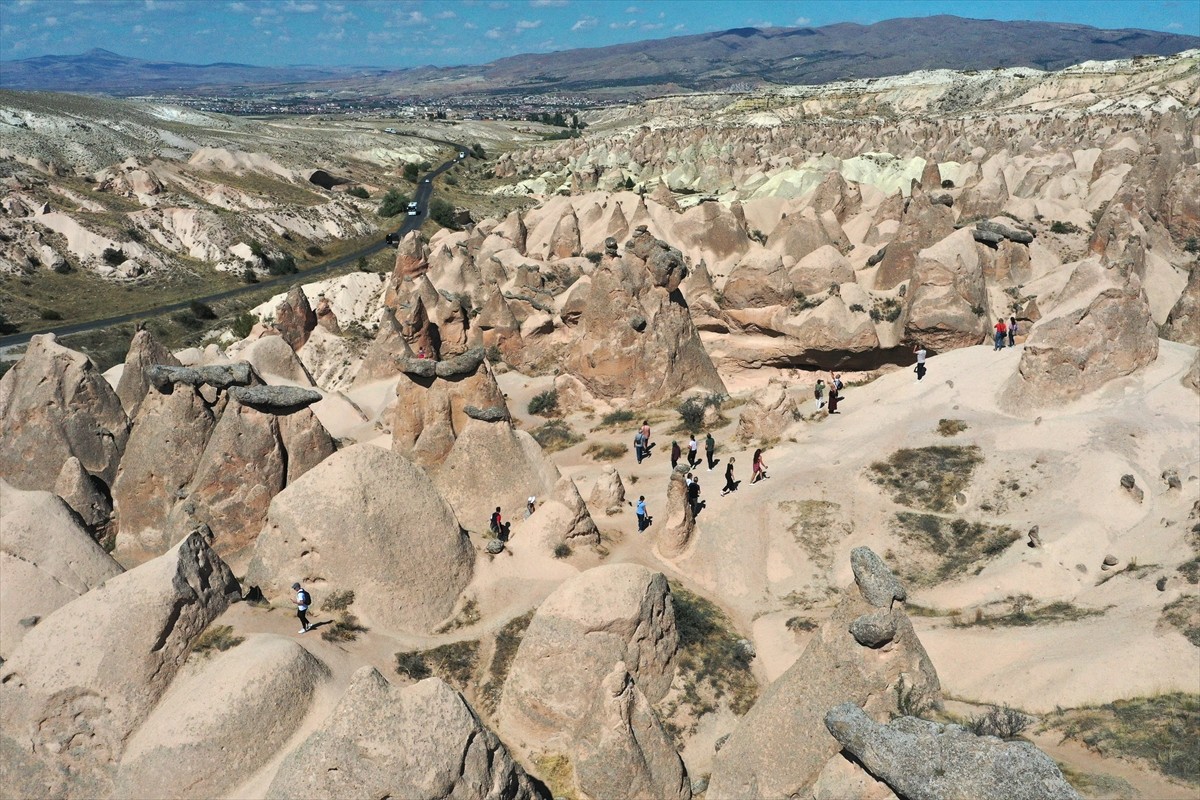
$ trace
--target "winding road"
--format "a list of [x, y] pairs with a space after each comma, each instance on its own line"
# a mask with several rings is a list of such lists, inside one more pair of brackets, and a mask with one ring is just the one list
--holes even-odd
[[[195, 302], [211, 304], [277, 287], [285, 289], [299, 281], [308, 282], [356, 263], [361, 258], [371, 256], [391, 246], [382, 239], [375, 243], [301, 272], [273, 277], [240, 287], [131, 313], [79, 323], [36, 329], [0, 337], [0, 349], [27, 344], [34, 335], [53, 333], [60, 337], [80, 334], [187, 309]], [[463, 160], [457, 154], [470, 152], [469, 148], [448, 141], [428, 139], [455, 148], [456, 156], [419, 178], [414, 198], [418, 205], [418, 215], [404, 217], [404, 222], [395, 233], [399, 238], [420, 227], [428, 217], [428, 206], [433, 190], [433, 180]]]

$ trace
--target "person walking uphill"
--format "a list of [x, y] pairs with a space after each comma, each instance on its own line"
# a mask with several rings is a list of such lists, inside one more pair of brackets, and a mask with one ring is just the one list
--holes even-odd
[[671, 467], [673, 471], [676, 467], [681, 457], [682, 453], [681, 449], [677, 441], [672, 441], [671, 446]]
[[994, 351], [998, 351], [1003, 349], [1007, 330], [1007, 326], [1002, 318], [997, 321], [994, 327]]
[[302, 628], [298, 633], [303, 634], [312, 629], [306, 613], [311, 603], [311, 595], [297, 582], [292, 585], [292, 589], [296, 592], [295, 601], [297, 609], [297, 616], [302, 624]]
[[738, 487], [733, 475], [735, 458], [731, 456], [728, 461], [725, 476], [726, 483], [724, 488], [721, 493], [723, 495], [736, 491]]
[[695, 434], [691, 434], [688, 445], [689, 453], [689, 466], [694, 467], [699, 463], [698, 454], [698, 445]]
[[1011, 316], [1007, 328], [1007, 333], [1008, 347], [1011, 348], [1015, 346], [1015, 337], [1017, 333], [1017, 321], [1015, 316]]
[[711, 472], [714, 468], [717, 462], [714, 460], [715, 446], [715, 441], [710, 432], [706, 434], [705, 443], [705, 450], [708, 469]]
[[647, 512], [644, 495], [639, 497], [635, 510], [637, 518], [638, 532], [644, 532], [649, 523], [649, 518]]
[[646, 452], [645, 447], [645, 439], [641, 429], [635, 434], [634, 445], [636, 459], [639, 464], [643, 461]]

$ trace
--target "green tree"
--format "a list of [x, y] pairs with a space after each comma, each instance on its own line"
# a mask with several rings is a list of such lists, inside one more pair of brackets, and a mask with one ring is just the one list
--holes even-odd
[[379, 208], [377, 212], [380, 217], [392, 217], [405, 211], [410, 200], [409, 196], [394, 189], [390, 189], [381, 200]]
[[414, 183], [419, 179], [419, 166], [415, 163], [406, 163], [403, 169], [403, 177], [407, 180]]
[[430, 201], [429, 208], [429, 218], [446, 228], [457, 229], [458, 227], [454, 220], [454, 206], [448, 202], [440, 198], [435, 198]]

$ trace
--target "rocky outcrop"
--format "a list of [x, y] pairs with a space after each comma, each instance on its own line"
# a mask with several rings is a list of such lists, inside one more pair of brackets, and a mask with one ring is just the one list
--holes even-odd
[[106, 487], [102, 487], [83, 467], [78, 459], [73, 456], [66, 460], [54, 486], [54, 491], [80, 518], [90, 530], [97, 530], [106, 524], [112, 516], [112, 502]]
[[128, 738], [147, 717], [185, 661], [192, 643], [241, 593], [230, 570], [199, 534], [193, 534], [167, 553], [117, 577], [58, 609], [31, 629], [0, 670], [0, 704], [6, 709], [0, 720], [0, 734], [5, 752], [21, 754], [9, 767], [7, 790], [15, 795], [85, 797], [106, 796], [111, 788], [111, 765], [119, 760]]
[[[831, 763], [842, 759], [839, 743], [826, 735], [822, 724], [829, 707], [848, 701], [874, 715], [897, 711], [895, 686], [901, 684], [916, 697], [933, 704], [940, 703], [940, 686], [936, 674], [902, 607], [893, 607], [893, 600], [904, 597], [904, 589], [878, 557], [861, 547], [851, 557], [857, 583], [848, 587], [830, 619], [823, 625], [798, 660], [772, 684], [741, 722], [716, 758], [707, 797], [713, 800], [805, 796], [818, 791], [818, 781]], [[866, 615], [877, 625], [880, 609], [889, 619], [883, 624], [894, 631], [888, 641], [877, 646], [860, 644], [850, 629], [863, 629]]]
[[235, 387], [229, 390], [229, 396], [241, 404], [262, 412], [276, 415], [289, 414], [299, 411], [322, 399], [321, 392], [301, 387], [289, 386], [262, 386]]
[[571, 546], [592, 546], [600, 544], [600, 534], [573, 480], [563, 475], [556, 483], [550, 496], [537, 498], [538, 506], [535, 513], [522, 525], [522, 536], [527, 528], [534, 533], [534, 537], [545, 545], [547, 551], [552, 551], [559, 543]]
[[286, 743], [309, 710], [315, 689], [330, 677], [329, 669], [295, 641], [279, 636], [259, 635], [205, 662], [175, 681], [126, 746], [116, 778], [114, 798], [204, 798], [227, 795], [269, 761]]
[[723, 305], [732, 308], [758, 308], [775, 305], [787, 305], [792, 301], [795, 291], [779, 254], [770, 251], [758, 250], [747, 254], [732, 270], [723, 288]]
[[1012, 387], [1001, 395], [1023, 406], [1041, 406], [1073, 400], [1102, 386], [1109, 381], [1129, 374], [1154, 361], [1158, 353], [1157, 331], [1139, 280], [1132, 274], [1122, 286], [1100, 284], [1057, 314], [1042, 320], [1027, 340]]
[[588, 503], [592, 508], [609, 516], [622, 512], [626, 506], [625, 488], [616, 467], [610, 465], [604, 469], [592, 490]]
[[907, 294], [904, 334], [907, 340], [918, 341], [934, 352], [943, 352], [980, 343], [985, 337], [988, 307], [979, 253], [969, 231], [964, 229], [920, 253]]
[[116, 389], [117, 394], [127, 415], [131, 420], [135, 417], [149, 387], [145, 372], [146, 367], [158, 364], [179, 366], [179, 362], [169, 350], [155, 339], [149, 330], [141, 329], [133, 336]]
[[301, 386], [314, 386], [313, 378], [296, 353], [282, 336], [266, 335], [251, 341], [240, 352], [241, 357], [251, 364], [255, 372], [262, 376], [268, 376]]
[[289, 289], [284, 299], [276, 308], [274, 314], [274, 326], [287, 344], [295, 351], [303, 347], [317, 323], [317, 317], [303, 289], [297, 284]]
[[874, 288], [882, 290], [891, 289], [913, 277], [919, 252], [953, 233], [953, 214], [947, 207], [931, 202], [926, 192], [919, 189], [913, 192], [906, 205], [896, 234], [887, 245], [886, 253], [880, 263], [874, 279]]
[[371, 610], [363, 616], [393, 630], [427, 633], [450, 614], [473, 572], [474, 551], [446, 502], [439, 495], [422, 469], [398, 454], [364, 443], [334, 453], [273, 498], [265, 524], [256, 542], [245, 580], [271, 594], [285, 595], [293, 581], [319, 575], [319, 580], [308, 582], [325, 593], [353, 589], [360, 607]]
[[686, 466], [681, 465], [671, 472], [667, 490], [665, 523], [659, 528], [655, 538], [655, 548], [665, 558], [673, 558], [682, 554], [691, 542], [695, 527], [695, 520], [692, 507], [687, 495], [687, 489], [685, 480]]
[[146, 378], [152, 386], [163, 393], [170, 393], [175, 385], [180, 384], [195, 387], [207, 386], [217, 390], [226, 390], [234, 386], [245, 386], [261, 382], [248, 362], [234, 362], [225, 364], [210, 364], [202, 366], [187, 366], [153, 365], [145, 369]]
[[945, 725], [912, 717], [900, 717], [884, 725], [877, 724], [856, 703], [843, 703], [830, 710], [824, 719], [825, 726], [850, 755], [868, 771], [889, 785], [899, 796], [913, 800], [941, 800], [945, 798], [975, 798], [979, 800], [1078, 800], [1079, 795], [1065, 779], [1054, 761], [1029, 742], [1006, 742], [994, 737], [976, 735], [957, 725]]
[[28, 631], [55, 610], [123, 572], [122, 568], [91, 538], [61, 499], [48, 492], [18, 490], [0, 478], [0, 575], [0, 658], [8, 659]]
[[800, 411], [795, 399], [789, 394], [785, 383], [772, 378], [764, 390], [756, 393], [744, 410], [739, 422], [735, 438], [741, 442], [780, 438], [785, 430], [796, 421]]
[[1169, 313], [1162, 331], [1163, 338], [1193, 346], [1200, 347], [1200, 264], [1195, 264], [1191, 269], [1185, 289]]
[[23, 358], [0, 379], [0, 475], [18, 488], [52, 490], [67, 457], [75, 456], [88, 472], [111, 486], [129, 434], [129, 422], [118, 396], [87, 356], [59, 345], [52, 334], [33, 336]]
[[403, 688], [392, 686], [372, 667], [362, 667], [355, 673], [343, 698], [318, 729], [284, 760], [265, 795], [271, 800], [307, 800], [314, 797], [372, 797], [420, 800], [548, 800], [548, 795], [524, 773], [495, 734], [486, 728], [461, 695], [437, 677]]

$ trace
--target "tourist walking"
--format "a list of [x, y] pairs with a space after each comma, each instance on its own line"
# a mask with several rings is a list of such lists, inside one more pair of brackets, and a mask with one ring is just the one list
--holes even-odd
[[1007, 329], [1007, 333], [1008, 347], [1011, 348], [1015, 346], [1015, 337], [1017, 333], [1017, 321], [1015, 316], [1011, 316]]
[[639, 532], [643, 532], [649, 524], [649, 519], [647, 512], [645, 500], [644, 496], [640, 496], [635, 509], [637, 518]]
[[498, 538], [502, 539], [504, 530], [501, 512], [501, 507], [497, 507], [490, 518], [489, 527], [492, 533]]
[[643, 445], [646, 457], [649, 457], [652, 448], [651, 435], [651, 429], [648, 420], [644, 420], [641, 429], [644, 444]]
[[1001, 317], [994, 326], [994, 351], [998, 351], [1004, 348], [1004, 344], [1007, 331], [1007, 326]]
[[824, 381], [822, 378], [818, 378], [814, 390], [814, 394], [816, 409], [816, 411], [820, 411], [825, 405], [825, 392], [826, 386]]
[[640, 464], [645, 456], [646, 452], [644, 435], [640, 429], [635, 435], [634, 442], [636, 459], [638, 464]]
[[725, 473], [725, 486], [721, 493], [723, 495], [736, 491], [738, 487], [733, 475], [735, 458], [731, 456], [728, 461]]
[[302, 628], [298, 633], [303, 634], [311, 630], [312, 626], [309, 622], [306, 613], [311, 603], [311, 595], [303, 588], [299, 582], [292, 584], [292, 588], [296, 593], [294, 602], [297, 608], [297, 616], [302, 624]]
[[687, 490], [687, 497], [694, 517], [698, 514], [701, 509], [701, 505], [699, 500], [700, 488], [698, 480], [693, 480]]
[[689, 467], [695, 467], [698, 463], [698, 444], [694, 433], [690, 435], [688, 447], [689, 451]]
[[677, 441], [672, 441], [671, 446], [671, 466], [672, 470], [676, 468], [681, 457], [682, 453], [681, 449]]
[[525, 518], [527, 519], [535, 513], [536, 509], [536, 496], [531, 496], [527, 499], [527, 503], [525, 513]]
[[914, 346], [914, 351], [917, 361], [915, 369], [918, 381], [922, 380], [926, 373], [926, 359], [927, 351], [922, 345], [918, 344]]
[[[756, 449], [753, 456], [752, 467], [752, 472], [751, 485], [761, 480], [769, 477], [766, 472], [767, 467], [763, 461], [761, 449]], [[833, 396], [831, 392], [831, 402]]]
[[705, 450], [708, 469], [711, 472], [717, 463], [714, 459], [715, 447], [715, 438], [708, 432], [705, 439]]

